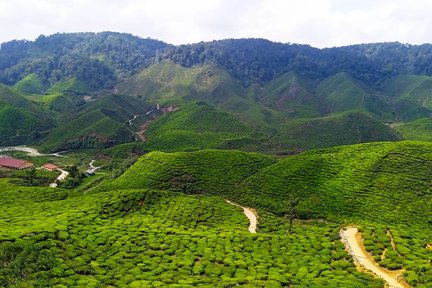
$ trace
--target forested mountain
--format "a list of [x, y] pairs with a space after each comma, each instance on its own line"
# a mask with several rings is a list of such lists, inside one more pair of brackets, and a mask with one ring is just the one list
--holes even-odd
[[312, 80], [321, 80], [338, 73], [345, 72], [369, 85], [377, 86], [386, 79], [399, 74], [432, 75], [432, 44], [412, 45], [397, 43], [386, 43], [364, 44], [333, 48], [319, 49], [306, 45], [276, 43], [262, 39], [232, 39], [176, 46], [152, 39], [144, 39], [125, 33], [103, 32], [99, 33], [61, 33], [48, 36], [41, 35], [34, 41], [18, 40], [2, 43], [0, 51], [0, 79], [3, 84], [12, 85], [31, 73], [36, 73], [45, 85], [51, 85], [74, 76], [81, 80], [85, 80], [93, 88], [109, 87], [117, 80], [130, 76], [146, 67], [155, 60], [170, 59], [174, 62], [186, 67], [190, 67], [203, 64], [216, 64], [222, 67], [246, 86], [253, 83], [270, 81], [285, 73], [290, 71]]
[[21, 40], [2, 43], [0, 51], [0, 82], [11, 86], [29, 74], [35, 73], [40, 80], [42, 85], [47, 88], [58, 82], [64, 81], [74, 77], [87, 84], [91, 90], [112, 86], [118, 79], [122, 79], [133, 74], [148, 65], [158, 49], [162, 50], [169, 45], [160, 41], [149, 39], [142, 39], [133, 35], [109, 32], [87, 33], [55, 34], [47, 37], [42, 35], [34, 41]]
[[[264, 39], [231, 39], [176, 46], [152, 39], [144, 39], [128, 34], [109, 32], [59, 34], [38, 37], [35, 41], [16, 40], [1, 44], [0, 52], [0, 82], [10, 87], [17, 99], [24, 99], [35, 107], [49, 119], [50, 125], [41, 125], [36, 137], [18, 138], [10, 143], [22, 144], [37, 141], [55, 150], [72, 141], [75, 147], [87, 147], [89, 143], [74, 143], [78, 138], [64, 139], [61, 145], [46, 144], [43, 140], [53, 139], [65, 119], [86, 119], [77, 127], [69, 128], [81, 139], [96, 138], [95, 146], [134, 140], [133, 132], [151, 131], [150, 143], [155, 143], [166, 129], [156, 129], [151, 126], [169, 122], [176, 116], [153, 114], [154, 117], [169, 117], [156, 123], [141, 117], [129, 128], [127, 117], [138, 115], [136, 111], [125, 111], [120, 121], [106, 129], [93, 123], [113, 123], [105, 112], [93, 118], [85, 115], [90, 101], [98, 103], [108, 95], [116, 94], [134, 97], [151, 105], [174, 106], [185, 123], [194, 118], [190, 104], [202, 101], [214, 107], [219, 118], [225, 115], [227, 123], [232, 123], [232, 115], [250, 132], [226, 137], [222, 129], [215, 139], [225, 139], [218, 146], [196, 139], [205, 139], [186, 127], [176, 126], [177, 136], [170, 135], [167, 147], [171, 150], [191, 148], [233, 148], [266, 152], [280, 152], [372, 141], [432, 138], [432, 132], [427, 125], [415, 125], [410, 122], [428, 123], [432, 110], [430, 89], [432, 76], [432, 45], [408, 45], [397, 43], [365, 44], [334, 48], [318, 49], [306, 45], [275, 43]], [[8, 130], [8, 135], [20, 135], [15, 127]], [[421, 129], [421, 136], [417, 137], [411, 129]], [[15, 109], [28, 109], [12, 101]], [[117, 134], [113, 130], [130, 132]]]

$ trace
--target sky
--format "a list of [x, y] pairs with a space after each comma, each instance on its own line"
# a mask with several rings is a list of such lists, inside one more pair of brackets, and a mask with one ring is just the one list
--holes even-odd
[[16, 39], [33, 40], [42, 34], [49, 35], [59, 32], [94, 32], [107, 31], [126, 32], [145, 38], [149, 37], [173, 44], [184, 44], [230, 38], [263, 38], [282, 43], [299, 43], [321, 48], [363, 43], [396, 41], [413, 44], [432, 43], [432, 0], [426, 0], [204, 0], [0, 0], [0, 43]]

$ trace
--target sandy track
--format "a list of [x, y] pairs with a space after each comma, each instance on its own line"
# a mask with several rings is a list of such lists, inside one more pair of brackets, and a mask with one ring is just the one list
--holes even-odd
[[250, 223], [248, 229], [250, 233], [256, 233], [257, 222], [257, 218], [254, 212], [249, 208], [243, 207], [239, 205], [228, 200], [224, 200], [228, 203], [235, 206], [239, 207], [243, 209], [244, 213], [249, 220]]
[[347, 227], [340, 231], [341, 240], [344, 244], [349, 253], [353, 256], [355, 262], [362, 266], [387, 282], [388, 287], [395, 288], [406, 288], [411, 287], [404, 283], [400, 283], [394, 273], [388, 271], [377, 264], [370, 255], [368, 255], [364, 248], [362, 243], [359, 242], [360, 239], [358, 229], [354, 227]]
[[61, 173], [54, 182], [49, 185], [50, 187], [54, 188], [58, 186], [57, 182], [61, 182], [65, 181], [66, 178], [69, 174], [69, 172], [65, 170], [61, 169], [59, 169], [57, 170], [61, 172]]
[[43, 156], [47, 156], [66, 157], [59, 154], [62, 152], [53, 153], [49, 154], [45, 154], [41, 153], [36, 149], [25, 146], [12, 146], [8, 147], [0, 147], [0, 152], [13, 151], [17, 151], [26, 152], [28, 156], [33, 157]]

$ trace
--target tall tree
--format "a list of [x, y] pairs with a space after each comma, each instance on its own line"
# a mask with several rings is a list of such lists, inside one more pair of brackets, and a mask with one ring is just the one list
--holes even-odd
[[293, 221], [297, 216], [298, 212], [297, 207], [300, 201], [300, 199], [291, 195], [290, 195], [286, 208], [285, 214], [284, 216], [289, 222], [289, 227], [287, 231], [287, 233], [288, 231], [291, 235], [293, 226]]

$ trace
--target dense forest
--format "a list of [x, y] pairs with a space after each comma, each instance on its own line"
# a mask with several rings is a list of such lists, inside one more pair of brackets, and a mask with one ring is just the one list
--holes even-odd
[[46, 89], [57, 83], [73, 77], [86, 83], [88, 87], [94, 90], [113, 86], [115, 82], [128, 77], [157, 61], [167, 59], [186, 67], [210, 63], [219, 65], [228, 71], [234, 78], [238, 79], [246, 86], [256, 82], [264, 82], [272, 80], [286, 72], [292, 71], [310, 80], [318, 81], [340, 72], [345, 72], [371, 86], [378, 87], [385, 80], [393, 76], [401, 74], [432, 75], [432, 44], [412, 45], [397, 43], [386, 43], [364, 44], [333, 48], [319, 49], [306, 45], [276, 43], [262, 39], [232, 39], [176, 46], [152, 39], [143, 39], [129, 34], [109, 32], [100, 33], [64, 33], [38, 37], [35, 41], [18, 40], [2, 43], [0, 51], [0, 82], [11, 86], [31, 73], [37, 73]]
[[34, 41], [16, 40], [2, 44], [0, 51], [0, 81], [5, 84], [12, 85], [28, 75], [34, 73], [38, 75], [44, 86], [48, 88], [58, 82], [67, 80], [74, 77], [85, 83], [92, 89], [111, 87], [118, 80], [130, 76], [148, 65], [158, 49], [164, 50], [168, 45], [160, 41], [149, 39], [142, 39], [133, 35], [109, 32], [87, 33], [57, 34], [47, 37], [42, 35]]

